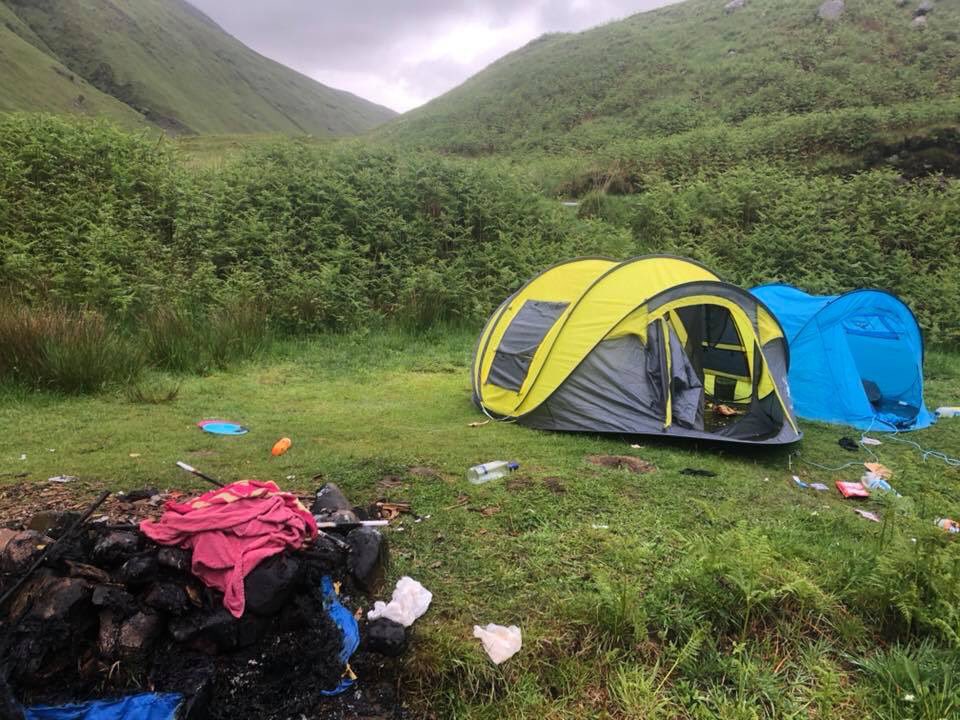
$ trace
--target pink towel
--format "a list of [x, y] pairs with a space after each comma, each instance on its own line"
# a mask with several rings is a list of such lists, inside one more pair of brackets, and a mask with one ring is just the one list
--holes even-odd
[[160, 521], [143, 521], [140, 526], [142, 532], [157, 543], [192, 550], [192, 572], [208, 586], [224, 592], [224, 607], [235, 617], [241, 617], [245, 608], [244, 578], [263, 560], [281, 552], [287, 547], [300, 548], [305, 539], [317, 537], [317, 526], [313, 517], [293, 494], [280, 491], [276, 483], [244, 480], [213, 490], [185, 503], [168, 502]]

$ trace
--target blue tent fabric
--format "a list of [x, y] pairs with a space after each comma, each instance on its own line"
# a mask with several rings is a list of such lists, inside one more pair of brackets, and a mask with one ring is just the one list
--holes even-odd
[[184, 697], [176, 693], [143, 693], [111, 700], [101, 700], [57, 706], [35, 706], [24, 709], [26, 720], [175, 720], [177, 711]]
[[886, 291], [866, 289], [835, 296], [812, 296], [792, 286], [776, 284], [760, 286], [751, 290], [776, 316], [788, 338], [791, 361], [788, 380], [796, 414], [804, 418], [880, 431], [924, 429], [934, 422], [935, 416], [926, 409], [923, 399], [923, 342], [920, 329], [912, 312], [901, 300]]

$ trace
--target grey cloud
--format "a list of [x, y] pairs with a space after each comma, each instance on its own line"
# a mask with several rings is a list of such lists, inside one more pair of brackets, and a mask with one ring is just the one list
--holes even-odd
[[412, 107], [450, 89], [478, 71], [496, 57], [482, 57], [470, 64], [439, 58], [423, 61], [417, 52], [462, 23], [479, 23], [490, 30], [507, 32], [519, 21], [529, 22], [532, 14], [535, 26], [532, 36], [499, 51], [507, 52], [545, 32], [580, 30], [677, 0], [531, 0], [523, 4], [512, 0], [356, 0], [345, 2], [299, 0], [191, 0], [194, 4], [236, 37], [259, 52], [328, 84], [337, 85], [324, 77], [352, 77], [356, 87], [339, 87], [389, 106], [388, 85], [402, 85], [409, 97], [393, 97], [393, 103]]

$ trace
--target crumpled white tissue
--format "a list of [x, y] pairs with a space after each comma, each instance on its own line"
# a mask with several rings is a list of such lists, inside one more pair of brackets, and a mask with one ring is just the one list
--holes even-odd
[[506, 627], [492, 623], [484, 627], [474, 626], [474, 636], [480, 639], [488, 655], [494, 663], [498, 665], [510, 658], [521, 649], [522, 641], [522, 636], [520, 628], [516, 626]]
[[408, 627], [426, 612], [432, 600], [432, 593], [424, 588], [422, 584], [405, 575], [398, 582], [393, 592], [391, 601], [387, 603], [380, 601], [375, 602], [374, 608], [368, 612], [368, 619], [373, 620], [383, 617]]

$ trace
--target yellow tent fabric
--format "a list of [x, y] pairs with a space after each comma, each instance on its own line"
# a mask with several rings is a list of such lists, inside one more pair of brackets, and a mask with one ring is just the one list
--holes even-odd
[[[474, 399], [491, 416], [516, 419], [538, 427], [626, 432], [650, 432], [656, 414], [660, 431], [698, 435], [717, 435], [708, 418], [702, 423], [697, 419], [720, 399], [744, 406], [739, 420], [719, 430], [720, 437], [747, 442], [789, 442], [799, 438], [785, 379], [788, 361], [785, 337], [774, 315], [747, 292], [724, 282], [698, 262], [670, 256], [647, 256], [619, 262], [603, 258], [581, 258], [555, 265], [531, 280], [500, 306], [482, 330], [472, 368]], [[680, 400], [685, 427], [673, 429], [673, 408]]]

